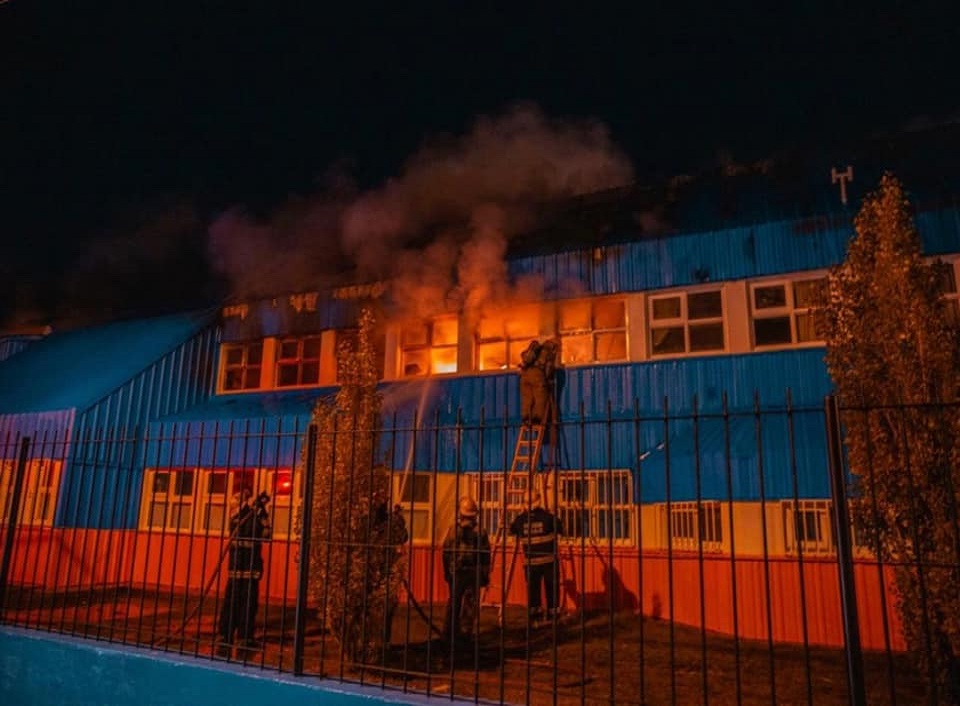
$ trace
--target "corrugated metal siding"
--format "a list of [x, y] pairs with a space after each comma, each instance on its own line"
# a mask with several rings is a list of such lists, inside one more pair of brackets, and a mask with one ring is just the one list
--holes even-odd
[[316, 310], [296, 309], [288, 296], [247, 303], [247, 312], [245, 316], [231, 316], [224, 319], [223, 326], [223, 340], [229, 342], [255, 339], [272, 336], [316, 333], [323, 330], [355, 327], [363, 306], [379, 306], [376, 302], [364, 299], [336, 299], [328, 294], [317, 299]]
[[31, 437], [32, 448], [30, 454], [31, 458], [65, 459], [69, 448], [68, 444], [74, 421], [74, 410], [61, 410], [48, 412], [0, 415], [0, 459], [17, 459], [21, 440], [25, 437]]
[[22, 351], [28, 347], [31, 343], [38, 339], [12, 338], [0, 339], [0, 361], [3, 361]]
[[[135, 376], [77, 415], [75, 446], [68, 473], [64, 475], [64, 487], [57, 522], [71, 526], [110, 528], [134, 526], [139, 500], [142, 471], [138, 435], [143, 435], [147, 423], [160, 416], [177, 412], [202, 401], [212, 394], [214, 383], [213, 360], [218, 338], [217, 329], [210, 326], [177, 347], [141, 371]], [[105, 517], [102, 508], [112, 508]]]

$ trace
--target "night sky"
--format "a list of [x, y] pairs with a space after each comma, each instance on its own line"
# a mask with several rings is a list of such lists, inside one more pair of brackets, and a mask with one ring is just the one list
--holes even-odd
[[[639, 183], [708, 168], [720, 159], [755, 160], [783, 149], [830, 145], [882, 131], [960, 119], [957, 12], [945, 13], [949, 3], [871, 3], [858, 10], [814, 2], [795, 3], [802, 9], [782, 10], [779, 3], [689, 3], [483, 3], [464, 10], [456, 3], [127, 2], [57, 3], [38, 0], [8, 0], [0, 5], [2, 112], [0, 116], [0, 327], [41, 320], [78, 321], [196, 306], [228, 295], [231, 285], [209, 260], [210, 226], [226, 213], [243, 213], [247, 223], [300, 219], [318, 193], [361, 193], [382, 188], [422, 146], [469, 133], [480, 116], [499, 116], [518, 104], [533, 106], [548, 120], [601, 123], [632, 165]], [[312, 239], [335, 238], [319, 227]]]

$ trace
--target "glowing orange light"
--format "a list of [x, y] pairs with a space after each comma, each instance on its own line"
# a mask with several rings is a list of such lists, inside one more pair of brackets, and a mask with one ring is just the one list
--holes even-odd
[[292, 474], [289, 472], [279, 472], [276, 477], [274, 492], [276, 496], [284, 496], [291, 495], [293, 490]]

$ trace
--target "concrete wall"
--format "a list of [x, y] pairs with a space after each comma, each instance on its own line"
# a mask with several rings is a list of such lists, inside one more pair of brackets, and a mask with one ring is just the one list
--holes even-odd
[[165, 706], [195, 704], [209, 706], [246, 704], [295, 706], [322, 703], [326, 706], [351, 706], [361, 704], [428, 704], [427, 698], [306, 678], [298, 679], [257, 669], [174, 656], [155, 652], [3, 627], [0, 631], [0, 703], [10, 705], [55, 706]]

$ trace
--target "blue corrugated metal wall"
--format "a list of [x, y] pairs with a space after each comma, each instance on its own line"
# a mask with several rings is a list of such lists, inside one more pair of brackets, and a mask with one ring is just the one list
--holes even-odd
[[[74, 438], [75, 442], [69, 472], [65, 476], [57, 516], [57, 524], [84, 527], [110, 527], [131, 526], [135, 521], [142, 477], [142, 448], [138, 441], [150, 420], [185, 409], [209, 398], [214, 389], [215, 373], [213, 367], [218, 339], [218, 330], [211, 326], [177, 347], [87, 409], [77, 415]], [[110, 508], [106, 515], [101, 508]]]
[[74, 421], [74, 409], [56, 411], [0, 415], [0, 459], [17, 459], [21, 438], [30, 436], [32, 447], [30, 453], [31, 458], [65, 459], [67, 455]]
[[17, 338], [7, 338], [0, 341], [0, 362], [5, 360], [22, 351], [30, 345], [35, 339], [31, 339], [19, 337]]

